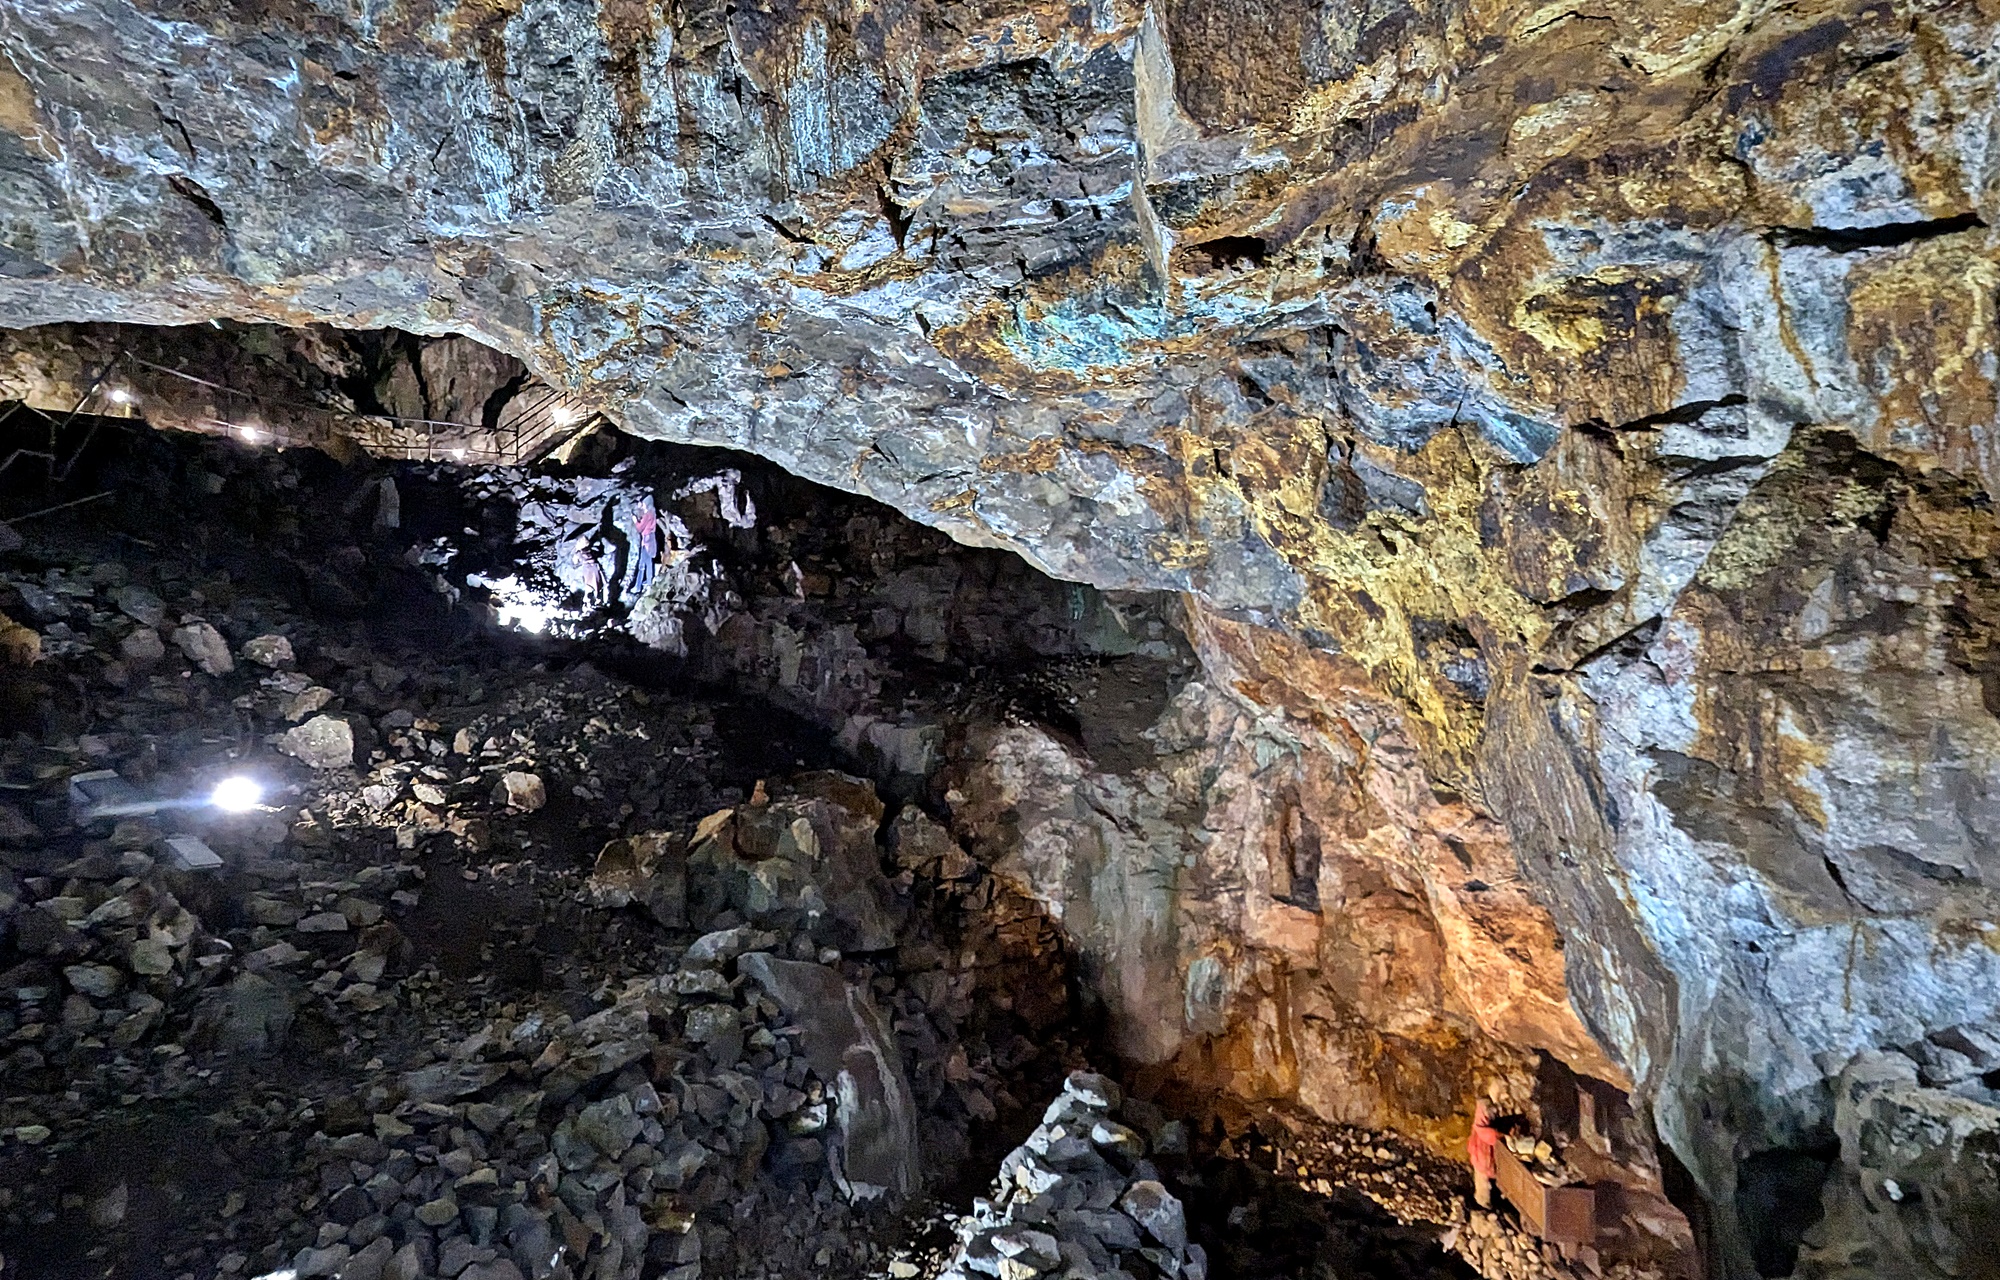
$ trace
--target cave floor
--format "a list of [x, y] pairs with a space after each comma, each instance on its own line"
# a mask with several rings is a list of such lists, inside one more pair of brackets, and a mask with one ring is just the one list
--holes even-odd
[[[395, 1224], [381, 1211], [403, 1203], [420, 1216], [464, 1156], [524, 1179], [548, 1145], [535, 1126], [547, 1076], [531, 1066], [564, 1029], [616, 1005], [626, 987], [672, 972], [700, 932], [589, 901], [592, 861], [612, 834], [635, 827], [689, 833], [703, 817], [743, 802], [761, 778], [827, 762], [826, 739], [778, 710], [741, 700], [654, 695], [579, 663], [557, 670], [537, 654], [481, 647], [445, 655], [338, 640], [269, 598], [199, 591], [169, 569], [131, 554], [9, 570], [12, 588], [39, 606], [44, 658], [11, 693], [83, 732], [15, 737], [0, 758], [9, 797], [8, 859], [21, 882], [25, 923], [14, 927], [1, 1127], [16, 1139], [0, 1150], [0, 1253], [22, 1277], [268, 1274], [306, 1248], [330, 1251]], [[795, 1152], [758, 1150], [729, 1124], [733, 1098], [692, 1134], [749, 1163], [711, 1184], [690, 1178], [678, 1204], [693, 1212], [727, 1205], [697, 1232], [712, 1273], [845, 1273], [866, 1265], [881, 1215], [847, 1211], [804, 1136]], [[1033, 1104], [1011, 1094], [1064, 1064], [1065, 1047], [948, 1038], [968, 1074], [928, 1101], [943, 1128], [939, 1165], [962, 1161], [973, 1128]], [[140, 592], [172, 599], [235, 633], [284, 634], [302, 660], [268, 668], [240, 656], [215, 676], [177, 651], [146, 664], [121, 653], [116, 637]], [[69, 772], [111, 765], [159, 796], [199, 795], [221, 773], [264, 781], [269, 811], [227, 816], [200, 806], [96, 823], [69, 822], [58, 784]], [[671, 1070], [692, 1116], [723, 1083], [787, 1078], [783, 1041], [755, 1030], [725, 1050], [708, 1041]], [[925, 1013], [911, 980], [943, 972], [928, 920], [899, 931], [898, 949], [843, 964], [900, 1012]], [[322, 757], [294, 684], [339, 689], [372, 740]], [[174, 834], [199, 835], [228, 861], [221, 875], [178, 873], [159, 852]], [[103, 665], [124, 661], [123, 689], [104, 684]], [[491, 1261], [490, 1224], [467, 1256]], [[803, 933], [781, 943], [819, 957]], [[726, 909], [703, 926], [740, 925]], [[392, 1149], [414, 1135], [414, 1159]]]
[[[145, 438], [85, 479], [112, 498], [21, 524], [24, 543], [0, 551], [0, 607], [35, 644], [0, 671], [0, 1254], [9, 1280], [213, 1280], [273, 1276], [375, 1280], [937, 1275], [974, 1219], [962, 1216], [1074, 1067], [1111, 1063], [1080, 1011], [1059, 929], [1038, 908], [963, 854], [920, 812], [833, 768], [867, 769], [836, 730], [752, 691], [657, 677], [625, 644], [593, 646], [470, 626], [356, 531], [368, 518], [312, 487], [315, 466], [210, 470], [222, 446]], [[1218, 1276], [1466, 1276], [1435, 1242], [1456, 1201], [1449, 1177], [1401, 1151], [1354, 1174], [1368, 1195], [1313, 1195], [1135, 1099], [1125, 1114], [1158, 1158], [1119, 1164], [1127, 1181], [1157, 1175], [1179, 1188]], [[878, 1207], [812, 1041], [819, 1023], [733, 963], [753, 950], [828, 971], [885, 1024], [909, 1076], [904, 1118], [927, 1192], [895, 1211]], [[1132, 655], [1047, 669], [997, 685], [920, 679], [1065, 733], [1114, 766], [1169, 697], [1172, 659]], [[109, 768], [153, 802], [97, 817], [71, 803], [69, 778]], [[262, 805], [226, 813], [205, 801], [225, 776], [257, 781]], [[222, 860], [213, 873], [177, 869], [173, 838], [197, 837]], [[1123, 1274], [1202, 1275], [1198, 1263], [1132, 1255]]]

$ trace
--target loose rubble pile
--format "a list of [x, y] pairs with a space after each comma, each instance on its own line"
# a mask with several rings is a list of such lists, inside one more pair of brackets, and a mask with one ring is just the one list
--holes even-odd
[[[215, 898], [218, 886], [163, 872], [145, 851], [158, 834], [130, 820], [80, 858], [19, 882], [9, 913], [15, 950], [36, 956], [9, 969], [4, 984], [16, 1008], [7, 1078], [68, 1087], [69, 1109], [47, 1097], [10, 1098], [7, 1110], [87, 1125], [101, 1093], [74, 1088], [91, 1073], [126, 1106], [224, 1087], [244, 1056], [284, 1049], [302, 1017], [339, 1029], [352, 1073], [273, 1122], [300, 1139], [301, 1170], [249, 1206], [234, 1192], [213, 1273], [226, 1276], [286, 1264], [300, 1277], [620, 1277], [649, 1259], [677, 1280], [708, 1274], [839, 1272], [866, 1262], [870, 1247], [849, 1206], [920, 1190], [921, 1171], [965, 1154], [967, 1124], [1013, 1104], [1002, 1078], [1038, 1053], [1017, 1033], [995, 1053], [957, 1035], [973, 1008], [979, 965], [1026, 941], [1039, 961], [1054, 940], [1024, 912], [997, 927], [960, 931], [956, 956], [909, 927], [914, 901], [882, 875], [874, 839], [883, 813], [865, 784], [830, 777], [786, 797], [719, 812], [698, 827], [691, 853], [660, 832], [611, 842], [589, 879], [497, 866], [457, 873], [612, 907], [642, 904], [653, 924], [682, 925], [690, 914], [732, 925], [608, 968], [657, 972], [606, 983], [584, 1003], [610, 1002], [580, 1018], [567, 1005], [475, 981], [453, 991], [434, 965], [406, 966], [426, 906], [424, 866], [363, 867], [342, 879], [275, 875], [269, 862], [238, 869], [252, 888], [233, 904], [247, 927], [211, 934], [174, 893]], [[912, 811], [895, 824], [906, 890], [920, 871], [954, 877], [930, 886], [936, 900], [994, 893], [936, 826]], [[50, 1143], [47, 1123], [8, 1125], [20, 1145]], [[257, 1246], [256, 1234], [289, 1220], [292, 1243]], [[121, 1212], [91, 1204], [93, 1224], [115, 1230]], [[394, 1025], [404, 1012], [426, 1020], [419, 1038]], [[51, 1214], [31, 1202], [7, 1206], [32, 1220]], [[195, 1245], [170, 1266], [209, 1255]], [[17, 821], [12, 844], [35, 838]]]
[[1465, 1223], [1448, 1236], [1449, 1245], [1487, 1280], [1566, 1280], [1585, 1274], [1571, 1268], [1554, 1250], [1501, 1214], [1490, 1211], [1472, 1209]]
[[[958, 1244], [939, 1280], [968, 1280], [975, 1275], [1017, 1280], [1052, 1274], [1070, 1280], [1204, 1280], [1209, 1271], [1203, 1246], [1190, 1242], [1183, 1204], [1166, 1188], [1149, 1156], [1149, 1139], [1117, 1120], [1123, 1095], [1116, 1084], [1101, 1075], [1072, 1073], [1034, 1131], [1004, 1160], [991, 1198], [977, 1201], [972, 1213], [957, 1223]], [[1156, 1132], [1174, 1143], [1181, 1138], [1176, 1124]]]
[[[1074, 1027], [1065, 941], [1042, 907], [976, 860], [919, 805], [886, 803], [869, 782], [817, 768], [846, 753], [914, 797], [952, 725], [972, 714], [1036, 719], [1113, 760], [1106, 724], [1149, 722], [1172, 657], [1151, 615], [1043, 582], [1003, 617], [1016, 565], [959, 555], [881, 516], [794, 505], [786, 524], [741, 528], [754, 485], [666, 488], [663, 547], [721, 549], [681, 559], [701, 590], [674, 596], [671, 555], [639, 597], [600, 608], [681, 618], [688, 669], [736, 678], [820, 722], [816, 729], [723, 688], [668, 692], [615, 677], [619, 650], [552, 646], [454, 622], [450, 554], [425, 559], [442, 473], [406, 468], [392, 521], [381, 480], [305, 483], [312, 466], [210, 446], [144, 471], [229, 500], [224, 523], [170, 543], [129, 503], [122, 531], [52, 526], [0, 558], [8, 738], [0, 739], [0, 1252], [8, 1279], [233, 1280], [288, 1273], [300, 1280], [643, 1280], [850, 1274], [1202, 1278], [1209, 1264], [1169, 1186], [1198, 1186], [1185, 1129], [1100, 1077], [1074, 1075], [1024, 1144], [1000, 1160], [1085, 1048]], [[1462, 1172], [1357, 1131], [1292, 1145], [1273, 1167], [1315, 1194], [1361, 1192], [1405, 1223], [1463, 1226], [1457, 1247], [1494, 1278], [1545, 1274], [1458, 1209]], [[625, 512], [645, 477], [626, 472], [608, 487], [494, 474], [470, 483], [468, 543], [493, 552], [516, 511], [543, 504], [520, 546], [533, 562], [570, 536], [572, 508]], [[958, 1194], [1000, 1162], [1001, 1183], [939, 1252], [900, 1208]], [[73, 780], [107, 771], [136, 798], [115, 813], [77, 807]], [[263, 806], [225, 813], [208, 801], [225, 778], [259, 784]], [[151, 518], [188, 518], [169, 485]], [[216, 872], [190, 870], [189, 848], [213, 852]]]
[[1287, 1116], [1294, 1123], [1281, 1127], [1273, 1125], [1234, 1143], [1224, 1140], [1223, 1153], [1251, 1160], [1317, 1195], [1330, 1196], [1339, 1191], [1362, 1196], [1399, 1221], [1415, 1223], [1448, 1223], [1463, 1219], [1465, 1167], [1441, 1159], [1405, 1139], [1368, 1130]]
[[[1369, 1239], [1333, 1242], [1357, 1253], [1372, 1255], [1382, 1274], [1415, 1275], [1423, 1266], [1442, 1271], [1442, 1259], [1413, 1256], [1434, 1251], [1413, 1247], [1432, 1240], [1487, 1280], [1634, 1280], [1662, 1275], [1657, 1265], [1621, 1260], [1572, 1260], [1528, 1230], [1512, 1207], [1478, 1208], [1469, 1201], [1465, 1166], [1442, 1158], [1397, 1135], [1335, 1124], [1292, 1112], [1268, 1114], [1261, 1125], [1235, 1139], [1222, 1138], [1214, 1156], [1264, 1172], [1347, 1220], [1381, 1216]], [[1240, 1205], [1230, 1210], [1230, 1227], [1246, 1227], [1249, 1211]], [[1354, 1274], [1378, 1274], [1355, 1260]], [[1403, 1256], [1392, 1256], [1400, 1241]]]
[[[709, 817], [687, 842], [650, 830], [607, 843], [592, 874], [533, 865], [533, 843], [507, 827], [542, 807], [542, 778], [511, 765], [563, 765], [523, 728], [473, 749], [489, 766], [452, 781], [386, 759], [348, 785], [326, 785], [264, 857], [209, 831], [233, 862], [227, 883], [168, 873], [152, 858], [162, 834], [154, 823], [125, 819], [108, 836], [47, 832], [10, 809], [9, 860], [32, 864], [65, 842], [82, 850], [41, 874], [8, 877], [6, 941], [25, 957], [5, 973], [10, 1087], [41, 1081], [48, 1093], [8, 1099], [5, 1132], [52, 1161], [81, 1142], [110, 1093], [125, 1107], [243, 1087], [247, 1056], [294, 1047], [303, 1021], [338, 1039], [344, 1067], [260, 1127], [293, 1138], [299, 1167], [289, 1182], [230, 1194], [220, 1232], [167, 1255], [169, 1265], [232, 1275], [286, 1265], [301, 1278], [634, 1276], [647, 1258], [667, 1275], [836, 1273], [865, 1263], [870, 1246], [850, 1206], [921, 1189], [921, 1170], [964, 1158], [969, 1124], [1015, 1106], [1004, 1080], [1040, 1051], [1017, 1031], [994, 1048], [960, 1039], [984, 965], [1002, 963], [1009, 948], [1039, 966], [1055, 949], [1052, 931], [1025, 910], [990, 912], [996, 890], [932, 822], [911, 810], [895, 823], [901, 887], [884, 877], [876, 837], [883, 810], [864, 783], [831, 777]], [[489, 884], [518, 909], [523, 892], [549, 919], [582, 902], [599, 910], [644, 907], [644, 935], [600, 919], [591, 964], [546, 995], [482, 977], [450, 982], [448, 955], [423, 963], [413, 946], [448, 911], [433, 881]], [[370, 824], [394, 828], [377, 853], [418, 852], [432, 839], [470, 855], [501, 849], [518, 863], [331, 865]], [[913, 922], [919, 873], [930, 905], [978, 898], [977, 925], [940, 944]], [[417, 760], [460, 756], [479, 734], [461, 727], [454, 754], [425, 722], [387, 739]], [[491, 930], [475, 958], [502, 973], [501, 951], [537, 942], [533, 925]], [[60, 1221], [60, 1209], [8, 1195], [10, 1217], [31, 1224]], [[122, 1216], [116, 1187], [88, 1206], [93, 1225], [114, 1233]], [[1033, 1010], [1034, 977], [1009, 972], [1016, 1010]], [[670, 940], [692, 918], [725, 925], [680, 948]], [[1065, 1013], [1058, 993], [1023, 1028], [1045, 1030]], [[597, 707], [607, 751], [621, 741]], [[258, 1240], [289, 1221], [283, 1244]]]
[[[889, 817], [868, 783], [827, 773], [750, 786], [767, 762], [824, 752], [742, 702], [654, 695], [581, 666], [551, 672], [532, 650], [379, 644], [361, 618], [322, 610], [320, 578], [306, 575], [301, 599], [240, 589], [227, 570], [194, 570], [174, 555], [46, 538], [0, 564], [0, 605], [37, 644], [0, 682], [19, 715], [0, 749], [0, 1249], [9, 1278], [313, 1276], [533, 1280], [860, 1273], [896, 1235], [895, 1206], [946, 1183], [1061, 1076], [1070, 1008], [1062, 944], [1043, 913], [989, 876], [919, 809]], [[109, 768], [143, 800], [133, 814], [98, 816], [71, 808], [69, 779]], [[219, 777], [261, 781], [266, 808], [228, 815], [204, 803]], [[177, 870], [175, 843], [194, 837], [220, 856], [219, 874]]]

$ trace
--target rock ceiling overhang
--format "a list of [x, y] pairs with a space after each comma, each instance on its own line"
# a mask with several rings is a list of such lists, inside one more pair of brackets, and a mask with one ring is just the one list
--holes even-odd
[[[1191, 592], [1203, 608], [1280, 628], [1356, 666], [1406, 710], [1435, 784], [1498, 813], [1569, 939], [1570, 996], [1617, 1061], [1663, 1103], [1662, 1127], [1713, 1197], [1728, 1198], [1735, 1156], [1690, 1118], [1718, 1062], [1747, 1080], [1737, 1132], [1816, 1124], [1812, 1090], [1857, 1048], [1993, 1015], [1994, 949], [1958, 925], [1992, 911], [1979, 878], [1993, 858], [1992, 577], [1999, 268], [1996, 13], [1987, 3], [1306, 6], [861, 4], [722, 6], [562, 2], [146, 6], [97, 0], [0, 8], [0, 323], [245, 319], [467, 333], [507, 350], [643, 435], [741, 447], [1072, 579]], [[1877, 948], [1837, 1011], [1816, 994], [1863, 931]], [[1939, 900], [1908, 867], [1946, 867], [1976, 900]], [[1883, 848], [1887, 898], [1856, 900], [1851, 877]]]

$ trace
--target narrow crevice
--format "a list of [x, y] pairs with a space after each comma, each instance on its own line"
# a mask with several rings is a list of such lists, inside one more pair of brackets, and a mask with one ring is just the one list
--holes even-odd
[[1689, 402], [1661, 412], [1620, 423], [1608, 429], [1615, 433], [1641, 431], [1668, 425], [1684, 425], [1691, 424], [1719, 409], [1743, 406], [1749, 402], [1747, 396], [1739, 393], [1731, 393], [1717, 398]]
[[1776, 227], [1769, 232], [1770, 238], [1781, 247], [1816, 247], [1841, 252], [1894, 248], [1968, 231], [1983, 229], [1986, 225], [1975, 211], [1946, 218], [1888, 223], [1875, 226], [1848, 228], [1814, 227]]

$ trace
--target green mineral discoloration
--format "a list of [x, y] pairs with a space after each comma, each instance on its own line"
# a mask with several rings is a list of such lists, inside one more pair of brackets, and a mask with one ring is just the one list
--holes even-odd
[[[1811, 848], [1872, 861], [1854, 877], [1924, 901], [1934, 849], [1955, 849], [1953, 893], [1981, 900], [1994, 880], [1991, 719], [2000, 702], [1984, 521], [2000, 481], [1993, 289], [2000, 261], [1987, 141], [1994, 132], [1996, 15], [1953, 0], [1747, 8], [1711, 0], [1578, 19], [1523, 5], [1432, 7], [1407, 23], [1237, 7], [1026, 4], [977, 14], [919, 4], [892, 22], [815, 5], [637, 14], [560, 0], [544, 22], [505, 2], [462, 7], [448, 23], [284, 9], [182, 18], [170, 42], [128, 8], [88, 1], [10, 10], [0, 73], [0, 325], [231, 318], [478, 334], [645, 435], [744, 448], [1080, 582], [1187, 593], [1194, 605], [1349, 661], [1406, 723], [1418, 780], [1504, 819], [1535, 891], [1580, 944], [1568, 966], [1574, 1003], [1658, 1115], [1700, 1115], [1711, 1075], [1730, 1078], [1728, 1125], [1664, 1127], [1717, 1206], [1721, 1253], [1748, 1257], [1734, 1212], [1735, 1158], [1812, 1130], [1849, 1033], [1773, 1014], [1826, 974], [1760, 921], [1772, 885], [1738, 833], [1695, 841], [1653, 792], [1662, 761], [1707, 759], [1722, 791], [1813, 828]], [[1858, 1025], [1887, 1045], [1996, 1017], [1992, 1002], [1915, 961], [1856, 970]], [[1482, 781], [1498, 751], [1536, 751], [1548, 763], [1497, 798]], [[1950, 480], [1957, 498], [1893, 503], [1869, 459], [1898, 469], [1896, 493]], [[1920, 905], [1894, 908], [1914, 938], [1937, 925]], [[1905, 533], [1916, 519], [1956, 528], [1952, 538]]]

